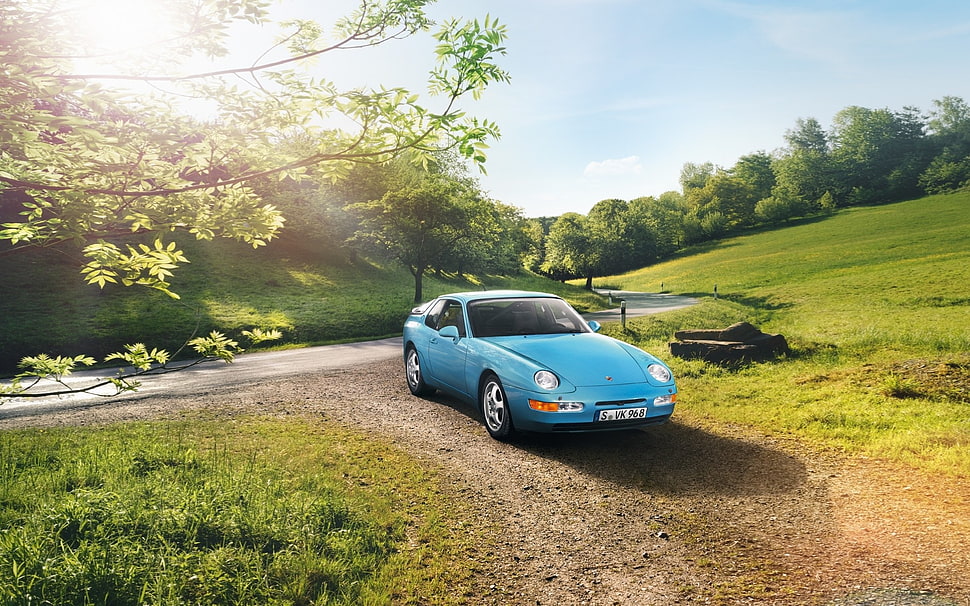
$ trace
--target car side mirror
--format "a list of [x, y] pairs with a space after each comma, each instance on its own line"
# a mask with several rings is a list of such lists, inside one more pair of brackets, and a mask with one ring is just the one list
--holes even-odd
[[450, 338], [456, 340], [460, 338], [458, 327], [453, 325], [447, 325], [449, 326], [442, 327], [439, 332], [440, 336], [444, 338]]
[[599, 332], [601, 328], [601, 327], [600, 323], [594, 320], [592, 320], [588, 322], [588, 324], [593, 331], [594, 332]]

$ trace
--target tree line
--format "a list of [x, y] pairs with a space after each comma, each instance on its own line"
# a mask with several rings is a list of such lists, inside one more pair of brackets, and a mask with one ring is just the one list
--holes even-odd
[[640, 268], [667, 258], [685, 247], [711, 241], [745, 229], [778, 226], [792, 220], [829, 213], [839, 208], [899, 201], [927, 194], [947, 193], [970, 186], [970, 106], [961, 98], [949, 96], [937, 101], [927, 115], [910, 106], [899, 111], [851, 106], [837, 113], [827, 131], [815, 118], [800, 119], [783, 135], [787, 145], [771, 153], [760, 151], [743, 156], [730, 168], [686, 162], [680, 174], [681, 190], [629, 200], [607, 199], [596, 203], [587, 214], [568, 213], [555, 217], [526, 218], [518, 208], [488, 199], [457, 158], [440, 155], [422, 168], [400, 159], [387, 165], [355, 167], [340, 184], [316, 187], [311, 200], [283, 192], [273, 201], [305, 235], [334, 243], [349, 257], [365, 254], [394, 258], [410, 268], [416, 279], [415, 300], [421, 300], [421, 277], [427, 272], [509, 273], [524, 268], [557, 280], [584, 278], [589, 289], [594, 278]]
[[838, 208], [894, 202], [929, 194], [947, 193], [970, 187], [970, 106], [960, 97], [948, 96], [933, 102], [933, 109], [925, 114], [910, 106], [898, 111], [850, 106], [837, 113], [827, 131], [815, 118], [800, 119], [784, 135], [786, 146], [771, 153], [760, 151], [741, 157], [730, 169], [707, 163], [685, 163], [679, 176], [682, 190], [630, 200], [607, 199], [595, 204], [586, 216], [575, 213], [535, 221], [529, 228], [533, 238], [542, 237], [543, 247], [533, 249], [523, 257], [527, 268], [557, 279], [585, 278], [589, 289], [595, 276], [612, 275], [658, 262], [687, 246], [714, 240], [742, 229], [777, 226], [794, 219], [833, 212]]

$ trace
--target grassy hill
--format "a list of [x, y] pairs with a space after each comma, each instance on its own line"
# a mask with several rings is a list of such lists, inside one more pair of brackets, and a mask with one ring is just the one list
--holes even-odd
[[721, 327], [740, 320], [751, 321], [767, 332], [783, 333], [793, 347], [792, 355], [782, 360], [730, 370], [698, 363], [673, 360], [682, 395], [677, 415], [748, 425], [779, 434], [793, 434], [825, 445], [897, 460], [947, 473], [970, 476], [970, 193], [931, 197], [884, 206], [846, 210], [832, 217], [798, 224], [784, 229], [733, 238], [688, 251], [676, 259], [624, 275], [603, 279], [603, 284], [618, 289], [656, 291], [660, 289], [702, 297], [702, 303], [694, 308], [630, 322], [627, 332], [612, 326], [609, 331], [662, 355], [675, 329]]
[[[280, 329], [285, 336], [278, 344], [295, 346], [374, 338], [400, 333], [406, 314], [413, 306], [413, 278], [405, 268], [335, 264], [326, 247], [283, 240], [259, 250], [231, 241], [181, 243], [191, 263], [179, 269], [171, 284], [180, 301], [144, 288], [108, 286], [104, 290], [82, 283], [76, 261], [60, 251], [44, 250], [0, 259], [0, 283], [4, 284], [0, 305], [0, 375], [11, 374], [21, 357], [34, 354], [71, 355], [83, 353], [100, 357], [130, 343], [141, 342], [173, 352], [193, 335], [218, 330], [234, 336], [247, 328]], [[581, 289], [528, 274], [514, 278], [492, 277], [465, 279], [425, 276], [424, 298], [452, 291], [517, 287], [557, 292], [567, 297], [578, 309], [602, 309], [606, 299]]]
[[[703, 424], [732, 423], [945, 473], [970, 476], [970, 257], [970, 193], [931, 197], [885, 206], [845, 210], [831, 217], [798, 223], [784, 229], [744, 235], [689, 250], [676, 259], [624, 275], [601, 279], [599, 285], [628, 290], [666, 291], [700, 297], [701, 304], [688, 309], [630, 321], [626, 329], [612, 324], [605, 331], [660, 355], [673, 364], [682, 391], [677, 416]], [[59, 253], [48, 251], [0, 263], [4, 292], [0, 302], [0, 370], [10, 371], [22, 355], [38, 353], [102, 355], [136, 340], [173, 350], [193, 334], [218, 329], [233, 335], [251, 326], [283, 329], [285, 344], [298, 345], [371, 338], [399, 333], [403, 319], [412, 305], [413, 281], [408, 271], [392, 267], [333, 265], [321, 252], [281, 241], [259, 252], [231, 242], [191, 243], [184, 245], [191, 261], [172, 282], [182, 301], [136, 288], [99, 288], [82, 285], [76, 270]], [[666, 346], [676, 329], [722, 327], [744, 319], [767, 331], [785, 334], [794, 351], [784, 359], [737, 368], [722, 368], [699, 362], [672, 359]], [[488, 288], [513, 287], [560, 292], [582, 310], [603, 308], [605, 301], [575, 285], [564, 285], [532, 276], [483, 279]], [[426, 299], [447, 291], [482, 288], [480, 280], [428, 277], [425, 283]]]

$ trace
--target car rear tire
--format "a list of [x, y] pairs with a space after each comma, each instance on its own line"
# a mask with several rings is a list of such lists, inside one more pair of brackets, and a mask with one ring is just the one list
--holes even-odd
[[436, 390], [425, 383], [421, 367], [421, 362], [418, 353], [413, 345], [409, 345], [405, 354], [405, 373], [408, 386], [410, 391], [413, 395], [421, 397], [431, 395]]
[[485, 424], [486, 429], [493, 438], [500, 440], [507, 440], [513, 436], [515, 432], [508, 400], [500, 379], [495, 375], [491, 373], [484, 378], [481, 385], [479, 401]]

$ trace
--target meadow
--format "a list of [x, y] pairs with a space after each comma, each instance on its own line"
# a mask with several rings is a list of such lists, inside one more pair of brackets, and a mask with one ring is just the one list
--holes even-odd
[[[0, 600], [8, 604], [133, 604], [156, 603], [232, 604], [460, 604], [470, 574], [461, 554], [485, 532], [461, 523], [473, 515], [441, 492], [437, 469], [414, 460], [385, 439], [319, 419], [209, 418], [101, 426], [0, 431]], [[878, 458], [895, 467], [950, 479], [970, 477], [970, 243], [966, 237], [970, 194], [954, 194], [877, 207], [852, 209], [778, 230], [745, 234], [684, 252], [678, 258], [628, 274], [597, 280], [602, 287], [693, 295], [702, 301], [692, 308], [606, 325], [604, 332], [636, 344], [670, 362], [679, 380], [678, 420], [713, 431], [730, 424], [841, 454]], [[172, 285], [184, 298], [176, 302], [162, 295], [78, 286], [77, 276], [51, 252], [26, 264], [1, 266], [8, 284], [20, 285], [0, 303], [4, 352], [54, 345], [86, 353], [137, 337], [177, 344], [194, 329], [281, 328], [288, 346], [376, 337], [397, 333], [411, 303], [412, 283], [407, 271], [373, 266], [331, 266], [285, 247], [256, 252], [226, 243], [191, 247], [192, 266]], [[743, 320], [787, 337], [792, 353], [771, 361], [727, 366], [671, 358], [666, 346], [677, 329], [722, 327]], [[559, 291], [583, 311], [604, 308], [606, 301], [579, 288], [534, 277], [462, 279], [444, 276], [427, 279], [425, 295], [485, 286]]]
[[112, 605], [175, 604], [457, 604], [470, 571], [454, 565], [467, 542], [476, 540], [475, 528], [452, 532], [468, 514], [462, 504], [450, 502], [438, 491], [434, 469], [389, 445], [346, 428], [305, 419], [221, 418], [213, 417], [151, 423], [131, 423], [95, 428], [0, 431], [0, 601], [4, 604]]
[[[313, 242], [274, 241], [266, 248], [255, 250], [245, 244], [229, 241], [197, 242], [190, 240], [179, 244], [191, 262], [178, 270], [171, 282], [179, 300], [150, 289], [109, 285], [103, 289], [82, 283], [75, 259], [58, 250], [40, 250], [18, 257], [0, 258], [0, 281], [8, 286], [0, 300], [0, 377], [13, 374], [23, 356], [42, 354], [73, 356], [83, 353], [100, 359], [128, 343], [139, 342], [174, 353], [193, 337], [218, 330], [234, 337], [253, 327], [281, 330], [283, 338], [267, 344], [272, 347], [296, 347], [381, 338], [400, 333], [405, 318], [413, 306], [414, 280], [405, 268], [367, 263], [350, 264], [334, 258], [328, 245], [315, 248]], [[440, 294], [460, 290], [515, 288], [558, 292], [583, 312], [605, 308], [607, 299], [578, 287], [527, 274], [510, 278], [501, 276], [430, 276], [424, 278], [424, 298], [428, 300]]]
[[617, 289], [655, 291], [661, 289], [701, 297], [701, 304], [693, 308], [629, 322], [626, 332], [613, 325], [608, 331], [663, 356], [675, 329], [724, 327], [736, 321], [749, 321], [767, 332], [784, 334], [793, 352], [779, 360], [727, 368], [691, 361], [671, 360], [679, 380], [678, 415], [710, 423], [737, 423], [767, 432], [794, 436], [821, 446], [885, 459], [927, 471], [970, 477], [970, 290], [970, 242], [967, 238], [970, 193], [925, 198], [891, 205], [845, 210], [830, 218], [802, 222], [780, 230], [748, 234], [687, 251], [676, 259], [620, 276], [607, 277], [601, 282]]

